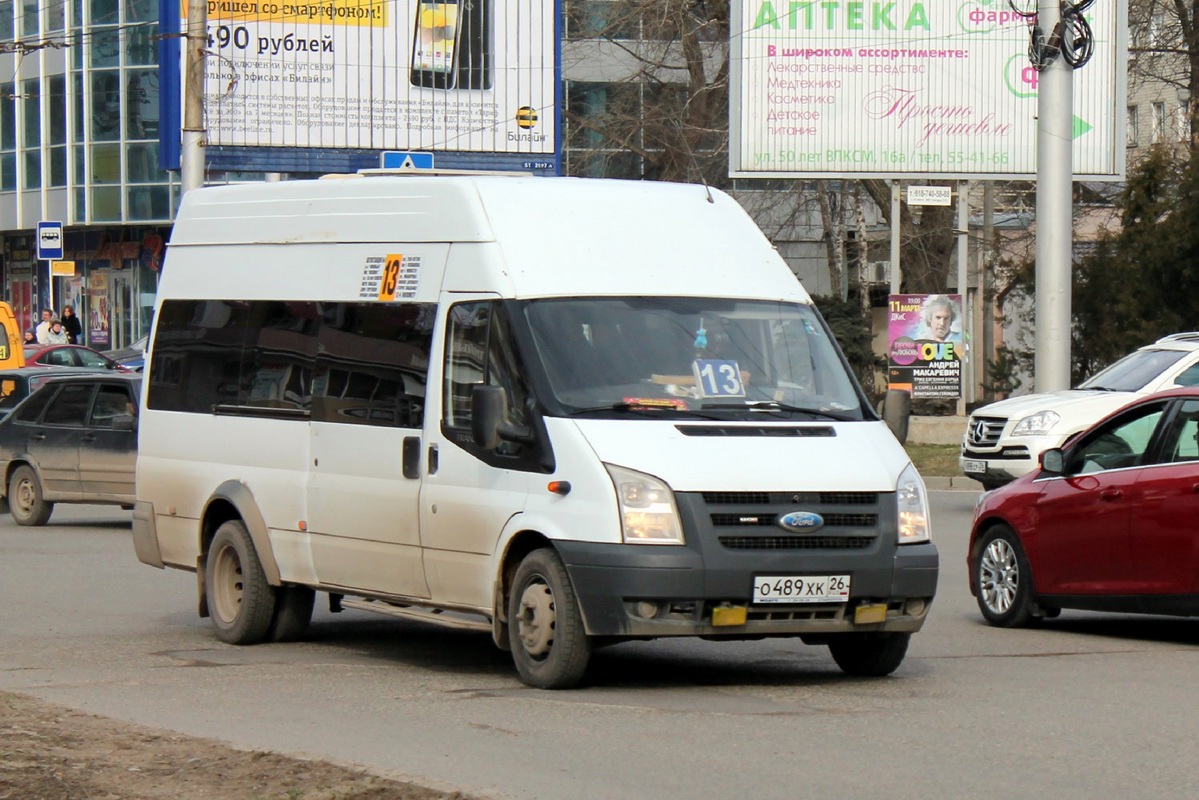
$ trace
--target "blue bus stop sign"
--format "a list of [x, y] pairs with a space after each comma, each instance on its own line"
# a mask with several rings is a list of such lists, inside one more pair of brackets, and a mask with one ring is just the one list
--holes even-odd
[[39, 221], [37, 225], [37, 259], [42, 260], [62, 260], [64, 256], [63, 233], [63, 223], [59, 221]]

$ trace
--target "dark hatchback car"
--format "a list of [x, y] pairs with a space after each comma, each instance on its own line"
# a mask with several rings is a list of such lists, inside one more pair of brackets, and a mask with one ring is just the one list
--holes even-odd
[[137, 444], [137, 410], [142, 377], [131, 373], [90, 373], [53, 377], [0, 421], [0, 463], [4, 463], [4, 480], [0, 490], [14, 520], [21, 525], [43, 525], [49, 518], [56, 502], [133, 505], [135, 498], [134, 479]]
[[0, 420], [23, 400], [51, 378], [62, 375], [79, 374], [80, 368], [48, 368], [40, 366], [0, 370]]
[[1018, 627], [1056, 616], [1062, 608], [1199, 616], [1199, 394], [1199, 389], [1186, 387], [1150, 395], [1122, 408], [1064, 445], [1042, 453], [1041, 468], [1001, 488], [983, 495], [976, 509], [968, 554], [970, 586], [985, 619], [994, 626]]

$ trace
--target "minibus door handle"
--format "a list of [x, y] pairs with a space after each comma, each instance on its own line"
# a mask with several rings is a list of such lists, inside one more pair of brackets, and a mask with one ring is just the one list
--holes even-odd
[[437, 474], [439, 463], [438, 448], [436, 444], [430, 444], [428, 451], [428, 475]]
[[405, 478], [410, 479], [419, 479], [420, 475], [419, 457], [421, 444], [420, 437], [414, 436], [408, 436], [403, 439], [402, 446], [402, 473]]

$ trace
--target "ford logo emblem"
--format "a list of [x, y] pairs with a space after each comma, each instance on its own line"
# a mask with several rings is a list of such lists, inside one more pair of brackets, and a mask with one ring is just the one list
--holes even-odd
[[799, 533], [814, 531], [823, 527], [824, 523], [823, 517], [817, 513], [805, 511], [794, 511], [778, 516], [777, 525], [787, 531]]

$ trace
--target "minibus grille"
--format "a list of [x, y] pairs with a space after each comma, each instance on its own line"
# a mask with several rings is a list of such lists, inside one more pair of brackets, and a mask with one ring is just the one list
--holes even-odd
[[[776, 525], [777, 515], [773, 514], [756, 515], [752, 514], [736, 514], [714, 513], [711, 517], [712, 523], [716, 528], [731, 527], [772, 527]], [[877, 524], [877, 514], [842, 514], [832, 513], [823, 515], [825, 529], [836, 527], [843, 527], [874, 528]]]
[[878, 493], [869, 492], [703, 492], [702, 497], [707, 505], [760, 505], [819, 504], [823, 506], [840, 505], [874, 505], [878, 503]]
[[840, 550], [869, 548], [873, 543], [874, 537], [795, 536], [719, 536], [719, 542], [723, 547], [734, 550]]
[[[860, 550], [874, 546], [883, 528], [895, 526], [894, 512], [883, 500], [893, 502], [894, 495], [871, 492], [817, 492], [792, 491], [786, 492], [700, 492], [703, 517], [721, 548], [740, 551]], [[809, 532], [790, 530], [779, 526], [779, 519], [792, 512], [806, 512], [820, 516], [820, 525]]]

